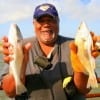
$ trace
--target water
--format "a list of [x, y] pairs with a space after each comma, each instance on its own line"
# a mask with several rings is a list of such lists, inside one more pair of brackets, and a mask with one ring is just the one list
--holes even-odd
[[[97, 76], [100, 77], [100, 57], [99, 57], [96, 59], [96, 72], [97, 72]], [[12, 100], [6, 96], [6, 94], [4, 93], [4, 91], [0, 91], [0, 100]], [[100, 84], [99, 84], [99, 88], [96, 89], [93, 89], [91, 92], [91, 93], [100, 93]], [[2, 55], [0, 55], [0, 71], [2, 70], [3, 65], [4, 64], [1, 58], [2, 58]], [[86, 100], [100, 100], [100, 97], [97, 98], [91, 98]], [[0, 72], [1, 73], [1, 72]]]

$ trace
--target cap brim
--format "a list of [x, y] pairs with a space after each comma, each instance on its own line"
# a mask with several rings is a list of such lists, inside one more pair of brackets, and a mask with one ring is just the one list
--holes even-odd
[[41, 14], [34, 18], [36, 19], [40, 19], [42, 17], [47, 15], [52, 17], [52, 18], [56, 19], [56, 17], [49, 13], [45, 13]]

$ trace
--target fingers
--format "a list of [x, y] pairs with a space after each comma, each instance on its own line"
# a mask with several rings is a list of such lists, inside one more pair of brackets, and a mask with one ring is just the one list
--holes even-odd
[[73, 70], [75, 71], [73, 72], [85, 72], [85, 70], [83, 66], [80, 61], [80, 60], [77, 55], [76, 52], [71, 50], [71, 55], [70, 56]]
[[27, 62], [29, 58], [29, 50], [31, 49], [32, 45], [31, 43], [27, 43], [23, 48], [24, 57], [24, 61], [26, 61]]
[[97, 41], [100, 41], [100, 36], [97, 36]]
[[73, 70], [75, 71], [73, 72], [85, 72], [85, 70], [79, 59], [77, 55], [77, 51], [78, 49], [74, 42], [71, 42], [69, 45], [71, 52], [70, 56]]
[[71, 42], [69, 45], [70, 49], [74, 52], [77, 53], [77, 47], [74, 42]]
[[94, 47], [97, 40], [97, 36], [93, 33], [95, 32], [90, 32], [90, 33], [92, 37], [93, 43], [93, 45]]
[[32, 46], [32, 44], [31, 43], [27, 43], [23, 48], [24, 49], [24, 53], [28, 53], [30, 49]]
[[8, 62], [12, 59], [9, 57], [9, 52], [10, 54], [8, 47], [9, 49], [10, 44], [8, 43], [8, 39], [5, 35], [2, 39], [3, 52], [4, 55], [3, 59], [6, 63], [10, 63]]
[[5, 35], [2, 39], [2, 41], [8, 42], [8, 39]]
[[94, 58], [98, 57], [99, 54], [100, 56], [100, 53], [98, 52], [93, 52], [92, 55]]
[[8, 47], [11, 45], [8, 43], [8, 38], [7, 37], [3, 37], [2, 41], [3, 45], [3, 54], [8, 55], [9, 53]]
[[11, 59], [10, 56], [4, 56], [3, 58], [4, 62], [9, 63], [10, 59]]
[[[8, 56], [13, 54], [12, 48], [8, 48], [11, 47], [10, 43], [8, 41], [8, 37], [4, 36], [2, 39], [3, 47], [3, 53], [4, 55], [3, 60], [7, 63], [9, 63], [13, 58], [10, 56]], [[28, 43], [23, 47], [24, 59], [27, 63], [28, 58], [28, 54], [31, 47], [32, 46], [31, 43]]]
[[92, 55], [94, 58], [98, 57], [99, 54], [100, 56], [99, 50], [98, 52], [98, 47], [95, 45], [97, 41], [100, 41], [100, 37], [95, 35], [94, 32], [90, 32], [93, 40]]

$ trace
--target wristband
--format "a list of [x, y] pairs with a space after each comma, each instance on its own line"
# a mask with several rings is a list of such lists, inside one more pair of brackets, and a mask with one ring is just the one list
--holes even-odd
[[73, 79], [73, 77], [69, 76], [70, 77], [65, 78], [63, 82], [63, 87], [68, 96], [72, 96], [77, 93], [78, 93], [78, 92], [75, 86]]

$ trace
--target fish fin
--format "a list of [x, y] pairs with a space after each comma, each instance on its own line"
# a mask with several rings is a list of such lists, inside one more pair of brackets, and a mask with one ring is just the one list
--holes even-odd
[[18, 95], [23, 93], [27, 91], [27, 90], [23, 83], [20, 81], [20, 83], [19, 81], [17, 85], [16, 83], [16, 94]]
[[92, 75], [89, 75], [87, 86], [87, 88], [93, 87], [91, 88], [97, 88], [98, 87], [98, 83], [94, 72]]
[[90, 62], [93, 69], [94, 70], [96, 65], [95, 64], [95, 60], [92, 56], [90, 60], [92, 60]]

